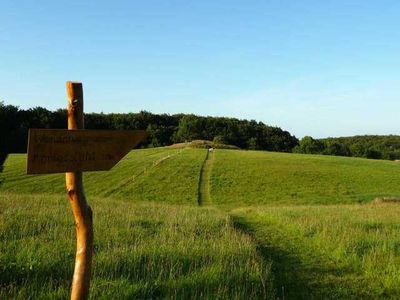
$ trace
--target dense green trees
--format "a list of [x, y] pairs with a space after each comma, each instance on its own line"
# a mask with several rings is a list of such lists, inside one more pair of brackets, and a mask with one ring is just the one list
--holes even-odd
[[[261, 122], [220, 117], [205, 117], [193, 115], [181, 114], [170, 115], [166, 114], [153, 114], [149, 112], [144, 111], [137, 113], [111, 114], [95, 113], [85, 114], [85, 128], [90, 129], [146, 129], [150, 134], [148, 138], [142, 142], [141, 147], [158, 147], [197, 139], [214, 141], [216, 143], [233, 145], [243, 149], [276, 151], [281, 152], [290, 152], [361, 157], [379, 159], [400, 159], [400, 136], [359, 136], [339, 138], [315, 139], [309, 136], [304, 137], [299, 141], [288, 132], [276, 127], [270, 127]], [[24, 110], [12, 105], [6, 105], [0, 101], [0, 170], [7, 153], [14, 152], [26, 152], [28, 128], [66, 128], [67, 120], [67, 113], [65, 109], [60, 109], [56, 111], [50, 111], [41, 107]]]
[[325, 149], [323, 150], [323, 154], [329, 155], [342, 156], [352, 156], [351, 152], [349, 148], [346, 144], [338, 142], [339, 141], [334, 140], [330, 140], [325, 142], [319, 141], [321, 143], [325, 146]]
[[293, 152], [299, 153], [310, 154], [322, 154], [325, 148], [326, 147], [324, 143], [318, 140], [314, 139], [310, 136], [305, 136], [300, 140], [299, 145], [294, 148]]
[[344, 156], [360, 157], [374, 159], [382, 159], [395, 160], [400, 159], [400, 136], [390, 135], [385, 136], [369, 135], [363, 136], [343, 137], [337, 138], [313, 139], [312, 137], [306, 136], [299, 141], [299, 145], [294, 148], [292, 152], [312, 154], [319, 154]]
[[199, 139], [213, 140], [218, 143], [234, 145], [243, 149], [266, 150], [284, 152], [291, 152], [293, 148], [298, 143], [297, 139], [288, 132], [276, 127], [267, 126], [261, 122], [233, 119], [235, 118], [209, 117], [201, 117], [193, 115], [185, 115], [180, 119], [177, 131], [174, 137], [174, 142], [181, 142]]
[[328, 143], [334, 141], [344, 146], [347, 150], [349, 156], [364, 157], [364, 158], [381, 159], [395, 160], [400, 159], [400, 136], [392, 135], [381, 136], [375, 135], [365, 135], [363, 136], [344, 137], [338, 138], [330, 138], [322, 140]]
[[[291, 152], [292, 148], [297, 145], [298, 140], [288, 132], [276, 127], [270, 127], [261, 122], [242, 120], [231, 118], [207, 117], [179, 114], [174, 115], [162, 114], [154, 114], [144, 111], [137, 113], [113, 114], [94, 113], [85, 114], [85, 128], [90, 129], [146, 129], [151, 135], [142, 143], [141, 147], [155, 147], [199, 139], [208, 140], [214, 140], [220, 143], [229, 144], [245, 149], [255, 149], [277, 151]], [[67, 111], [61, 109], [53, 112], [41, 107], [25, 110], [20, 109], [14, 106], [1, 104], [0, 108], [1, 136], [1, 151], [5, 153], [12, 152], [26, 152], [28, 128], [66, 128], [67, 120]]]
[[[13, 142], [13, 130], [14, 124], [17, 119], [18, 113], [18, 108], [10, 105], [6, 105], [2, 102], [0, 102], [0, 173], [3, 168], [3, 164], [6, 158], [8, 153], [10, 153], [10, 149], [9, 145]], [[0, 185], [1, 183], [1, 177], [0, 179]]]

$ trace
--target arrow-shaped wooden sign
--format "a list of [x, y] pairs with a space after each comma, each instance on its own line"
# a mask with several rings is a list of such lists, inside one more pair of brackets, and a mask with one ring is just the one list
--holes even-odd
[[109, 170], [143, 139], [148, 136], [146, 131], [136, 130], [131, 131], [123, 130], [74, 130], [52, 129], [29, 129], [28, 149], [27, 174], [38, 174], [68, 172], [86, 171]]
[[88, 299], [89, 295], [94, 238], [93, 229], [93, 212], [84, 195], [82, 171], [109, 170], [134, 147], [148, 135], [145, 131], [97, 130], [84, 130], [83, 95], [82, 83], [76, 82], [67, 82], [68, 110], [68, 130], [58, 129], [30, 129], [28, 143], [27, 174], [40, 174], [66, 172], [66, 187], [76, 226], [77, 243], [74, 272], [71, 293], [71, 300], [81, 300]]

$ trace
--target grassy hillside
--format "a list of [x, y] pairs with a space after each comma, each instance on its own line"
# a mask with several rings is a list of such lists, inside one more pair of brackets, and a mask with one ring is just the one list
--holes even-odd
[[[153, 163], [168, 155], [177, 153], [177, 151], [172, 149], [167, 151], [163, 148], [152, 148], [154, 149], [138, 150], [132, 151], [110, 171], [90, 172], [84, 173], [85, 192], [89, 195], [102, 195], [122, 183], [125, 179], [130, 178], [141, 173], [148, 168], [152, 167]], [[21, 193], [55, 193], [59, 194], [65, 192], [65, 174], [33, 175], [26, 175], [26, 154], [11, 154], [6, 161], [4, 169], [4, 173], [0, 175], [4, 177], [4, 184], [2, 187], [5, 191]]]
[[[396, 162], [355, 158], [280, 153], [256, 151], [238, 151], [217, 149], [211, 164], [207, 167], [209, 171], [210, 199], [214, 205], [224, 205], [232, 208], [249, 205], [302, 204], [325, 204], [366, 202], [380, 196], [400, 196], [400, 164]], [[156, 148], [132, 151], [115, 167], [109, 172], [87, 172], [84, 177], [85, 189], [88, 197], [94, 196], [120, 198], [145, 201], [158, 201], [172, 203], [197, 204], [197, 191], [201, 169], [206, 156], [206, 149], [183, 149]], [[61, 194], [65, 192], [64, 174], [29, 176], [25, 175], [25, 165], [26, 155], [14, 154], [9, 156], [5, 164], [3, 191], [22, 193], [54, 193]]]
[[[205, 157], [206, 151], [201, 149], [182, 149], [154, 148], [132, 151], [110, 171], [88, 172], [84, 173], [84, 183], [86, 195], [90, 198], [94, 196], [120, 198], [136, 200], [169, 202], [197, 205], [197, 189], [201, 167]], [[2, 191], [21, 193], [48, 193], [61, 194], [65, 193], [65, 174], [35, 175], [26, 175], [26, 154], [13, 154], [7, 159], [3, 175], [4, 183], [1, 187]]]
[[[298, 299], [400, 298], [400, 256], [398, 236], [400, 205], [395, 203], [377, 205], [367, 204], [376, 197], [400, 197], [400, 164], [396, 162], [339, 157], [218, 149], [208, 155], [205, 149], [190, 149], [157, 148], [133, 151], [109, 172], [87, 172], [84, 177], [86, 193], [94, 209], [95, 219], [95, 264], [92, 298], [106, 297], [130, 298], [134, 297], [209, 298], [217, 295], [224, 299], [239, 298], [259, 299], [264, 297], [271, 298], [275, 289], [277, 298]], [[74, 226], [66, 198], [63, 174], [32, 176], [24, 175], [26, 155], [11, 155], [5, 164], [4, 183], [0, 188], [0, 298], [15, 297], [25, 298], [29, 295], [52, 298], [65, 298], [68, 293], [74, 258]]]
[[365, 202], [379, 196], [400, 196], [400, 164], [396, 162], [316, 155], [291, 154], [255, 151], [229, 151], [217, 150], [215, 154], [214, 164], [211, 175], [211, 192], [213, 203], [217, 205], [227, 205], [232, 207], [264, 204], [268, 205], [283, 204], [287, 205], [300, 204], [325, 204]]

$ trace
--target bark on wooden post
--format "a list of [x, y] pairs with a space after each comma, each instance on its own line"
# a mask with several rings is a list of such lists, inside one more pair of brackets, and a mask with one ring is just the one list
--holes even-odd
[[[71, 299], [76, 300], [87, 299], [89, 294], [93, 248], [93, 227], [92, 210], [85, 198], [82, 180], [82, 172], [70, 172], [66, 174], [66, 187], [75, 222], [77, 243], [74, 274], [72, 282]], [[81, 83], [73, 82], [66, 82], [68, 101], [68, 130], [84, 129], [83, 102], [83, 91]]]

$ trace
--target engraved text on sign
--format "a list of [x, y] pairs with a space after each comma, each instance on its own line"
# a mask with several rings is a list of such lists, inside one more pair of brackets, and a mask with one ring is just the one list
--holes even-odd
[[53, 129], [30, 129], [29, 133], [28, 150], [28, 157], [27, 174], [36, 174], [80, 171], [109, 170], [147, 135], [146, 131], [135, 130], [131, 131], [121, 130], [75, 130]]

